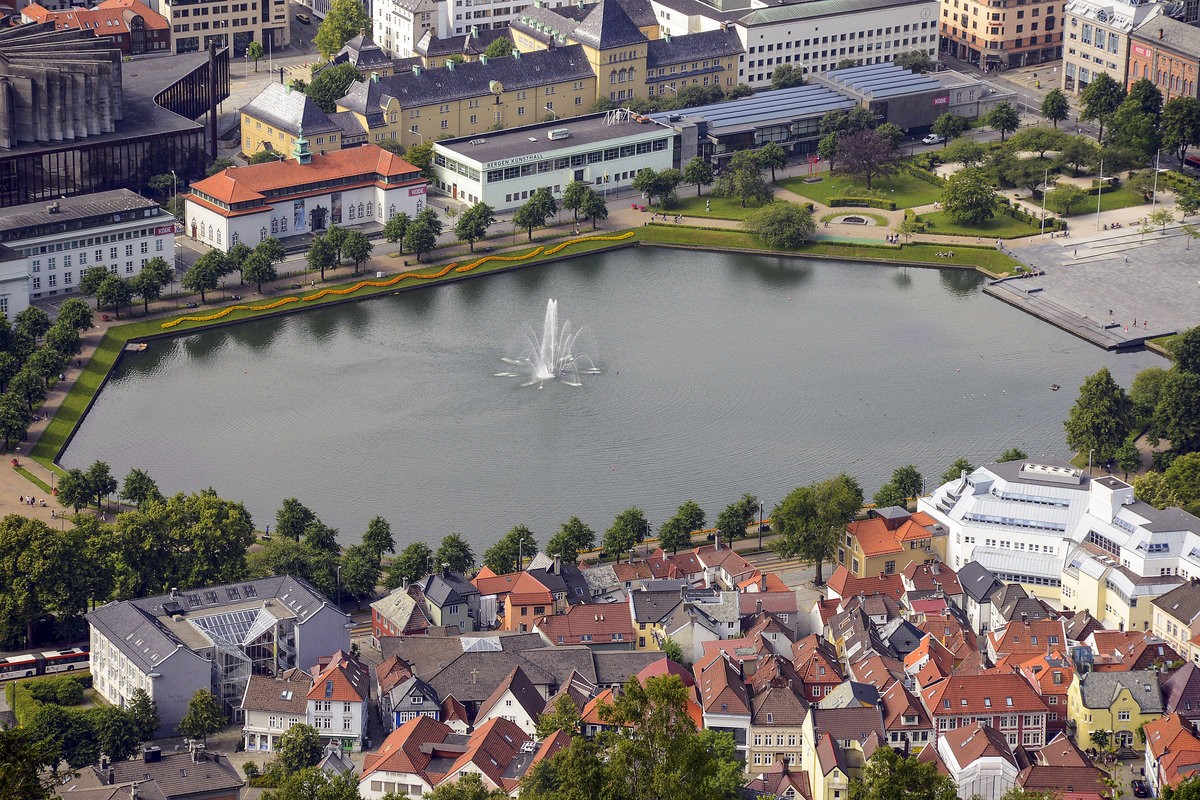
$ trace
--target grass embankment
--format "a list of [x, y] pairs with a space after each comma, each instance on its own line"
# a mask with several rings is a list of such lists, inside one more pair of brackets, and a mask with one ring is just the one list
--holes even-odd
[[801, 247], [789, 250], [778, 250], [767, 245], [761, 238], [743, 231], [710, 230], [686, 226], [650, 225], [637, 230], [637, 239], [647, 243], [655, 243], [718, 247], [751, 250], [775, 250], [779, 252], [848, 258], [877, 259], [900, 262], [915, 262], [932, 266], [978, 266], [1000, 277], [1008, 275], [1019, 263], [1005, 253], [985, 248], [962, 247], [955, 250], [953, 259], [936, 255], [951, 250], [947, 245], [914, 243], [901, 246], [875, 245], [845, 245], [819, 241], [807, 243]]
[[978, 224], [972, 225], [963, 224], [953, 219], [944, 210], [919, 215], [919, 220], [930, 224], [926, 232], [932, 234], [982, 237], [985, 242], [989, 239], [1001, 238], [1006, 239], [1038, 235], [1041, 231], [1039, 225], [1032, 225], [1002, 214], [998, 213], [990, 219]]
[[[898, 209], [931, 204], [941, 199], [942, 188], [903, 173], [899, 173], [891, 176], [875, 178], [872, 182], [873, 195], [882, 200], [894, 200]], [[833, 196], [856, 196], [865, 191], [864, 184], [847, 175], [825, 174], [819, 182], [806, 183], [803, 177], [794, 177], [780, 180], [779, 185], [797, 194], [826, 205]]]

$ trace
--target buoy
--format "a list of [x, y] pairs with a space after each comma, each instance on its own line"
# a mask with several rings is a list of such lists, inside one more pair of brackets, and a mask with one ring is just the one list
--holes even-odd
[[615, 471], [615, 467], [616, 466], [612, 467], [612, 470]]
[[955, 372], [961, 372], [961, 369], [959, 368], [955, 370], [957, 371]]

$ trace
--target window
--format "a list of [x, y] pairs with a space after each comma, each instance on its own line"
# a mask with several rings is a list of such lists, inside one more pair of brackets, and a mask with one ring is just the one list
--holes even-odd
[[1118, 721], [1130, 721], [1130, 711], [1119, 711], [1117, 717]]

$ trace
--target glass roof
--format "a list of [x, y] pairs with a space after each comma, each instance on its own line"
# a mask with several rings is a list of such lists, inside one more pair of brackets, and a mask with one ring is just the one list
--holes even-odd
[[189, 618], [189, 622], [216, 643], [242, 647], [268, 630], [274, 625], [276, 619], [263, 608], [226, 612], [200, 617]]

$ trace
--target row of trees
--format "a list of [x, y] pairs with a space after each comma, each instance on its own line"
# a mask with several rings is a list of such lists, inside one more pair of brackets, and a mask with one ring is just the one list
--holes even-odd
[[217, 290], [222, 279], [235, 273], [239, 274], [239, 286], [248, 281], [257, 285], [261, 293], [261, 284], [277, 278], [277, 265], [285, 259], [286, 253], [281, 241], [268, 237], [252, 248], [242, 242], [235, 243], [227, 253], [213, 248], [202, 254], [183, 276], [182, 283], [184, 288], [200, 294], [202, 303], [206, 300], [206, 292]]
[[407, 251], [413, 252], [420, 263], [422, 253], [428, 253], [435, 247], [444, 227], [443, 222], [434, 209], [427, 207], [412, 218], [406, 213], [396, 214], [386, 221], [383, 230], [385, 240], [392, 244], [401, 243], [401, 253]]
[[[1191, 146], [1200, 146], [1200, 100], [1194, 97], [1178, 96], [1164, 103], [1161, 91], [1146, 77], [1135, 82], [1127, 89], [1103, 71], [1080, 94], [1081, 118], [1098, 122], [1099, 128], [1098, 141], [1131, 151], [1138, 159], [1149, 160], [1160, 147], [1173, 153], [1181, 164]], [[1108, 136], [1103, 135], [1107, 126]]]
[[358, 274], [362, 264], [368, 260], [373, 249], [373, 245], [364, 232], [357, 230], [348, 230], [337, 225], [332, 225], [325, 234], [315, 236], [306, 254], [306, 262], [308, 269], [320, 272], [321, 280], [325, 281], [325, 270], [340, 268], [345, 258], [351, 260], [354, 266], [354, 275]]

